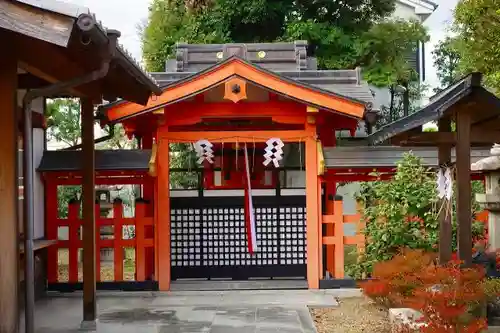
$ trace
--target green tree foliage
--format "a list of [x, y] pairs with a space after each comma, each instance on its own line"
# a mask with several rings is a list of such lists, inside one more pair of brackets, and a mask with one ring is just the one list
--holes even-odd
[[[57, 98], [59, 99], [48, 100], [45, 109], [45, 116], [47, 120], [47, 139], [50, 141], [61, 143], [69, 147], [77, 145], [81, 143], [81, 116], [79, 100], [70, 98]], [[116, 125], [113, 137], [107, 141], [96, 144], [96, 149], [130, 149], [137, 148], [137, 140], [128, 140], [122, 125]], [[59, 216], [63, 218], [67, 217], [68, 211], [68, 203], [72, 200], [76, 200], [81, 194], [81, 186], [58, 186], [58, 210]], [[134, 194], [130, 194], [127, 192], [121, 191], [122, 196], [125, 200], [125, 205], [131, 205], [131, 198]], [[104, 135], [110, 134], [110, 128], [104, 128]]]
[[[197, 158], [195, 152], [190, 148], [188, 144], [178, 143], [170, 144], [171, 160], [170, 168], [173, 169], [170, 174], [170, 184], [173, 189], [194, 189], [198, 188], [199, 182], [199, 173], [195, 171], [190, 171], [198, 168]], [[179, 169], [181, 170], [174, 170]]]
[[66, 99], [62, 98], [47, 101], [45, 112], [45, 116], [47, 120], [47, 139], [63, 143], [68, 146], [73, 146], [80, 143], [81, 133], [81, 128], [80, 105], [79, 100], [70, 98]]
[[[361, 0], [335, 1], [235, 0], [184, 1], [178, 0], [153, 0], [150, 9], [148, 23], [144, 29], [142, 42], [145, 63], [150, 71], [164, 71], [166, 59], [173, 56], [174, 44], [179, 41], [193, 43], [252, 42], [290, 41], [304, 39], [309, 41], [309, 54], [317, 57], [320, 69], [346, 69], [362, 65], [368, 68], [374, 67], [368, 80], [374, 84], [386, 86], [395, 83], [397, 79], [411, 76], [402, 56], [413, 48], [418, 40], [426, 41], [427, 37], [424, 28], [416, 21], [382, 21], [394, 11], [394, 0], [377, 0], [373, 1]], [[394, 70], [394, 66], [402, 65], [400, 69]]]
[[[422, 249], [428, 251], [437, 251], [439, 232], [438, 212], [442, 208], [438, 205], [435, 173], [424, 166], [421, 159], [410, 153], [405, 155], [398, 164], [395, 176], [389, 181], [364, 182], [358, 198], [365, 207], [362, 212], [363, 219], [366, 224], [365, 235], [367, 240], [365, 252], [360, 258], [359, 262], [348, 267], [347, 271], [350, 276], [358, 278], [371, 273], [373, 266], [376, 262], [389, 260], [402, 248]], [[483, 232], [483, 225], [478, 222], [473, 224], [473, 235], [480, 236]], [[456, 250], [456, 222], [454, 219], [453, 224], [454, 233], [453, 240], [453, 246]], [[472, 190], [479, 192], [484, 191], [479, 183], [475, 183]], [[475, 202], [473, 206], [476, 213], [479, 208]], [[455, 215], [455, 207], [453, 207], [453, 215]], [[471, 216], [472, 221], [475, 216]]]
[[457, 5], [454, 12], [454, 31], [457, 35], [457, 42], [456, 46], [461, 58], [459, 68], [460, 72], [464, 74], [473, 71], [482, 72], [485, 76], [485, 84], [497, 92], [500, 91], [500, 0], [460, 0]]
[[381, 87], [387, 87], [395, 84], [406, 85], [410, 82], [418, 80], [417, 73], [409, 66], [408, 57], [416, 53], [418, 42], [426, 42], [430, 39], [426, 30], [418, 20], [394, 20], [392, 21], [385, 21], [373, 26], [367, 31], [361, 35], [359, 49], [359, 63], [363, 68], [367, 80], [374, 85]]
[[440, 83], [440, 87], [435, 89], [436, 92], [438, 92], [442, 89], [449, 86], [454, 83], [457, 78], [458, 74], [458, 69], [460, 61], [460, 54], [457, 48], [458, 39], [450, 37], [446, 37], [446, 38], [438, 43], [436, 47], [433, 51], [434, 65], [436, 69], [436, 74], [439, 79]]

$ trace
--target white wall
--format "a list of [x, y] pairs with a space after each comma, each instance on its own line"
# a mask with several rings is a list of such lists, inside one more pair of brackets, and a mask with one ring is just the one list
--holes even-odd
[[[45, 238], [45, 229], [44, 225], [45, 217], [44, 211], [45, 199], [44, 187], [41, 175], [35, 172], [34, 183], [34, 236], [33, 234], [34, 239]], [[44, 150], [44, 130], [36, 128], [33, 131], [33, 165], [36, 170], [42, 158]], [[39, 113], [44, 113], [44, 98], [37, 98], [32, 103], [32, 110]], [[18, 104], [21, 108], [23, 98], [25, 94], [25, 91], [18, 90]], [[19, 215], [21, 220], [20, 223], [23, 223], [22, 219], [24, 219], [22, 199], [19, 206], [21, 211]], [[22, 177], [22, 174], [18, 175]]]
[[416, 10], [413, 6], [400, 2], [402, 1], [397, 1], [396, 3], [395, 10], [392, 16], [392, 18], [408, 19], [420, 19], [420, 17], [416, 14]]

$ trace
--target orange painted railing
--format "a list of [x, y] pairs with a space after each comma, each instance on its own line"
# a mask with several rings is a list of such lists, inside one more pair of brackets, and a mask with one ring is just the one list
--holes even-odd
[[[333, 228], [326, 228], [327, 234], [322, 236], [322, 244], [327, 246], [327, 257], [331, 256], [333, 260], [327, 260], [327, 265], [326, 270], [330, 272], [334, 278], [340, 279], [344, 278], [344, 257], [345, 253], [344, 248], [345, 245], [355, 245], [357, 248], [357, 254], [360, 255], [365, 251], [365, 237], [362, 230], [365, 228], [365, 223], [361, 222], [361, 214], [347, 215], [343, 215], [343, 205], [341, 200], [339, 200], [334, 202], [333, 210], [334, 214], [322, 216], [322, 223], [328, 225], [333, 225]], [[356, 225], [356, 235], [352, 236], [344, 236], [344, 223], [352, 223]], [[488, 221], [488, 211], [485, 210], [477, 214], [476, 220], [484, 223], [487, 231]]]
[[[322, 215], [322, 223], [328, 225], [333, 225], [333, 228], [326, 228], [326, 230], [332, 230], [333, 234], [322, 235], [322, 244], [327, 246], [327, 256], [333, 256], [332, 260], [328, 260], [326, 269], [332, 274], [334, 278], [344, 278], [344, 245], [356, 245], [358, 253], [359, 254], [363, 252], [365, 247], [365, 238], [362, 232], [365, 226], [361, 221], [361, 217], [360, 214], [348, 215], [343, 215], [343, 205], [341, 200], [338, 200], [333, 203], [333, 215]], [[352, 236], [344, 236], [344, 223], [352, 223], [356, 225], [356, 235]], [[333, 246], [333, 254], [331, 250]]]
[[[154, 239], [151, 230], [153, 226], [153, 217], [148, 212], [152, 211], [148, 208], [149, 204], [138, 200], [135, 205], [135, 216], [129, 218], [123, 217], [123, 203], [117, 199], [113, 205], [113, 218], [100, 217], [100, 204], [96, 204], [96, 280], [101, 282], [101, 249], [113, 249], [113, 267], [112, 271], [113, 277], [105, 280], [118, 282], [131, 279], [124, 279], [124, 253], [126, 248], [135, 251], [135, 259], [131, 261], [134, 269], [134, 281], [145, 281], [149, 279], [148, 274], [147, 252], [154, 250]], [[65, 282], [72, 283], [81, 282], [79, 271], [79, 253], [82, 246], [82, 220], [79, 216], [80, 208], [80, 202], [69, 203], [68, 210], [68, 218], [52, 218], [47, 221], [47, 235], [53, 239], [58, 239], [55, 245], [48, 249], [48, 261], [47, 274], [49, 283]], [[64, 261], [68, 262], [61, 265], [59, 257], [61, 252], [65, 252], [67, 257]], [[61, 228], [68, 234], [64, 239], [59, 239]], [[101, 232], [102, 227], [107, 227], [113, 231], [106, 234]], [[124, 227], [133, 234], [124, 236]]]

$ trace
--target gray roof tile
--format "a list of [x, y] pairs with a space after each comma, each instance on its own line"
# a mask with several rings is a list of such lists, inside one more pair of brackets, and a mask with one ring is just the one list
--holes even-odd
[[[151, 155], [151, 150], [95, 150], [95, 169], [98, 171], [130, 170], [139, 171], [145, 171], [149, 169], [149, 162]], [[67, 151], [45, 151], [37, 171], [41, 172], [62, 171], [80, 171], [82, 167], [82, 150], [69, 150]]]

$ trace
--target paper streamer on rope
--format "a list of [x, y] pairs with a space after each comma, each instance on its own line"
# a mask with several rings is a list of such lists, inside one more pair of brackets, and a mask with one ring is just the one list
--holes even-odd
[[447, 168], [444, 174], [445, 178], [445, 188], [446, 190], [445, 195], [448, 200], [451, 200], [453, 195], [453, 176], [450, 168]]
[[440, 169], [437, 174], [437, 179], [436, 181], [438, 194], [438, 198], [443, 199], [445, 198], [450, 201], [453, 195], [453, 182], [452, 173], [450, 168], [445, 168], [447, 169]]
[[251, 181], [248, 155], [247, 146], [245, 142], [244, 150], [245, 172], [245, 203], [244, 210], [245, 222], [247, 234], [248, 250], [251, 255], [258, 250], [257, 246], [256, 233], [255, 218], [253, 210], [253, 205], [251, 185]]
[[194, 146], [198, 159], [197, 163], [202, 164], [206, 159], [209, 163], [213, 164], [213, 157], [214, 159], [213, 151], [212, 146], [213, 148], [213, 144], [206, 140], [203, 139], [198, 141], [194, 144]]
[[438, 194], [438, 198], [442, 199], [445, 197], [446, 193], [446, 186], [443, 169], [439, 169], [437, 173], [437, 177], [436, 182]]
[[266, 143], [267, 145], [264, 156], [265, 159], [263, 163], [265, 167], [266, 166], [270, 164], [272, 162], [276, 168], [279, 168], [279, 163], [283, 158], [283, 150], [284, 144], [281, 139], [277, 138], [270, 138]]

